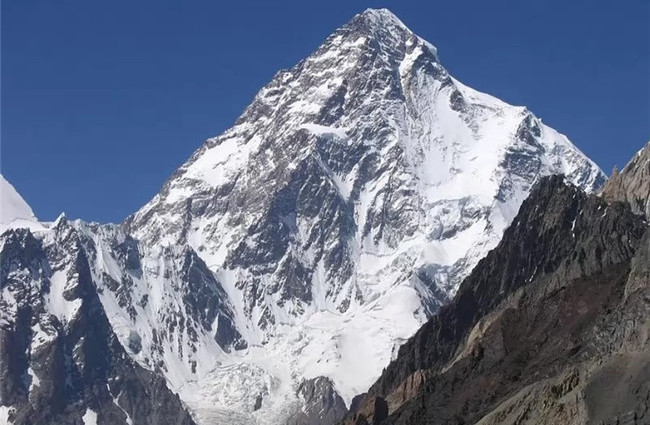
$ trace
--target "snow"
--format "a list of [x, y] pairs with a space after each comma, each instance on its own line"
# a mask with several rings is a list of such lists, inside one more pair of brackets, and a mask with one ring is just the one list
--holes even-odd
[[63, 323], [68, 323], [73, 319], [82, 303], [82, 299], [77, 299], [70, 301], [65, 298], [64, 293], [70, 283], [66, 270], [54, 271], [50, 279], [50, 290], [46, 297], [46, 302], [48, 306], [48, 310]]
[[[133, 421], [129, 414], [125, 409], [120, 406], [118, 401], [119, 395], [118, 393], [118, 396], [112, 396], [114, 405], [124, 412], [126, 416], [126, 424], [129, 425], [133, 425]], [[110, 386], [107, 383], [106, 387], [110, 395]]]
[[325, 175], [329, 178], [330, 182], [338, 193], [340, 194], [341, 198], [346, 201], [349, 199], [350, 195], [352, 189], [353, 181], [347, 179], [346, 176], [340, 176], [336, 174], [322, 161], [320, 157], [314, 154], [313, 157], [319, 165]]
[[345, 128], [341, 128], [310, 123], [305, 123], [300, 128], [308, 131], [315, 135], [322, 136], [333, 136], [340, 139], [347, 139]]
[[420, 299], [414, 288], [406, 286], [392, 288], [376, 300], [354, 312], [344, 315], [329, 311], [320, 311], [310, 316], [304, 325], [303, 331], [307, 341], [302, 341], [303, 347], [297, 360], [297, 375], [308, 379], [323, 375], [332, 379], [338, 391], [348, 406], [354, 396], [366, 391], [371, 384], [377, 379], [382, 370], [388, 363], [396, 341], [403, 341], [414, 333], [420, 325], [420, 321], [412, 313], [420, 307]]
[[0, 174], [0, 234], [10, 228], [28, 228], [34, 231], [39, 231], [45, 228], [38, 222], [31, 208], [9, 182]]
[[13, 423], [9, 421], [9, 415], [13, 413], [15, 409], [12, 407], [2, 405], [4, 406], [0, 406], [0, 425], [8, 425]]
[[35, 351], [41, 346], [50, 342], [56, 338], [56, 334], [54, 332], [50, 333], [47, 332], [42, 328], [40, 323], [36, 323], [36, 324], [32, 326], [32, 331], [33, 333], [31, 345], [31, 350]]
[[[254, 137], [242, 144], [237, 138], [229, 138], [224, 140], [214, 141], [215, 145], [205, 150], [192, 165], [187, 168], [187, 177], [203, 181], [214, 187], [221, 185], [229, 178], [233, 176], [233, 171], [240, 169], [247, 160], [249, 155], [259, 147], [262, 140], [258, 137]], [[183, 198], [183, 192], [175, 195], [180, 198]]]
[[[247, 412], [246, 421], [259, 424], [283, 423], [277, 416], [267, 416], [272, 412], [280, 414], [285, 403], [294, 399], [295, 379], [309, 379], [319, 376], [326, 376], [332, 379], [342, 397], [348, 406], [354, 396], [366, 390], [379, 375], [382, 369], [390, 360], [396, 341], [405, 341], [419, 326], [421, 321], [411, 315], [409, 310], [418, 310], [419, 298], [414, 288], [398, 287], [390, 291], [367, 307], [348, 315], [322, 310], [314, 313], [300, 326], [283, 325], [278, 328], [276, 337], [263, 346], [252, 346], [242, 354], [223, 359], [223, 364], [205, 377], [197, 384], [193, 383], [180, 391], [181, 398], [202, 418], [222, 417], [229, 417], [227, 411]], [[252, 409], [257, 395], [263, 395], [264, 409], [257, 412]], [[215, 412], [217, 405], [222, 407]]]
[[82, 422], [83, 420], [84, 425], [97, 425], [97, 413], [89, 408], [87, 408], [85, 413], [82, 417]]
[[[372, 33], [384, 31], [372, 69], [360, 67], [371, 33], [349, 37], [342, 31], [293, 70], [282, 72], [256, 96], [254, 103], [232, 129], [207, 141], [169, 180], [162, 191], [130, 219], [129, 229], [139, 242], [141, 270], [127, 272], [113, 248], [126, 239], [123, 231], [105, 227], [95, 231], [81, 223], [75, 225], [95, 246], [92, 271], [105, 312], [118, 339], [127, 348], [132, 333], [139, 336], [143, 347], [139, 353], [127, 352], [146, 369], [159, 362], [167, 382], [196, 415], [200, 423], [282, 424], [297, 405], [296, 388], [303, 379], [328, 376], [346, 403], [369, 388], [401, 344], [414, 333], [443, 300], [433, 288], [450, 298], [476, 263], [497, 244], [534, 182], [544, 174], [561, 173], [588, 190], [595, 186], [601, 171], [561, 134], [544, 125], [525, 108], [512, 106], [451, 79], [437, 62], [429, 64], [441, 74], [433, 77], [420, 62], [438, 56], [434, 46], [411, 33], [390, 11], [367, 11]], [[211, 327], [193, 323], [187, 313], [179, 269], [187, 249], [193, 249], [205, 262], [224, 290], [236, 326], [249, 348], [226, 353], [215, 341], [216, 320]], [[265, 245], [257, 246], [266, 218], [289, 230], [288, 247], [272, 264], [239, 265], [231, 261], [240, 247], [260, 251], [260, 259], [274, 256]], [[281, 296], [280, 290], [286, 283], [277, 270], [294, 260], [310, 272], [311, 300]], [[73, 317], [79, 305], [62, 297], [68, 283], [64, 269], [52, 275], [48, 309], [64, 322]], [[119, 282], [129, 281], [134, 319], [101, 278], [106, 275]], [[348, 276], [323, 258], [336, 248], [352, 270]], [[531, 145], [516, 134], [527, 121], [539, 129]], [[407, 44], [413, 48], [397, 59], [380, 51]], [[535, 159], [522, 165], [506, 163], [509, 153]], [[323, 110], [334, 100], [342, 102], [340, 116]], [[315, 177], [293, 174], [316, 163]], [[180, 318], [197, 333], [168, 325]], [[259, 323], [264, 314], [275, 320], [266, 328]], [[267, 212], [276, 207], [282, 208], [277, 217]], [[462, 107], [453, 107], [453, 98], [461, 98]], [[399, 81], [387, 86], [387, 74]], [[419, 279], [419, 273], [426, 273], [432, 282]], [[340, 222], [352, 222], [340, 233]], [[262, 408], [254, 410], [260, 396]], [[146, 295], [147, 304], [137, 303]]]
[[30, 378], [30, 385], [29, 392], [31, 393], [34, 388], [40, 386], [40, 380], [31, 367], [29, 367], [28, 370], [28, 374]]
[[8, 181], [0, 174], [0, 223], [7, 224], [17, 219], [30, 220], [36, 220], [33, 212], [29, 206]]

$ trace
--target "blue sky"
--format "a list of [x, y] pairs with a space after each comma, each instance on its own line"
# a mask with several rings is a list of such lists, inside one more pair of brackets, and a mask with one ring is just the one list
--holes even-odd
[[428, 1], [266, 1], [252, 2], [186, 1], [4, 0], [1, 13], [1, 170], [32, 206], [41, 220], [53, 219], [63, 210], [71, 217], [102, 221], [121, 221], [149, 200], [173, 171], [208, 137], [218, 134], [230, 126], [259, 89], [281, 68], [288, 68], [312, 52], [328, 34], [367, 7], [388, 7], [417, 33], [437, 46], [443, 65], [461, 82], [514, 104], [525, 105], [548, 124], [564, 133], [608, 173], [614, 164], [623, 165], [650, 137], [650, 3], [646, 0], [600, 1]]

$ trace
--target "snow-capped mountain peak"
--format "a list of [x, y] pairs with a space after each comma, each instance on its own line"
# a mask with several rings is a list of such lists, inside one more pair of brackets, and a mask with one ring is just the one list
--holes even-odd
[[413, 33], [389, 11], [369, 9], [335, 31], [313, 54], [290, 69], [278, 73], [255, 97], [230, 130], [208, 140], [168, 180], [157, 195], [119, 227], [71, 222], [89, 261], [101, 302], [117, 338], [141, 367], [159, 372], [202, 421], [286, 423], [287, 417], [312, 410], [302, 408], [314, 387], [336, 398], [338, 406], [365, 391], [391, 359], [394, 349], [455, 293], [461, 280], [499, 240], [535, 181], [547, 174], [564, 173], [570, 182], [592, 191], [606, 179], [600, 170], [562, 135], [544, 124], [525, 108], [513, 106], [467, 87], [450, 76], [440, 62], [435, 47]]
[[[280, 72], [260, 91], [232, 128], [207, 142], [168, 180], [161, 192], [128, 221], [128, 230], [146, 246], [188, 244], [218, 278], [231, 304], [233, 322], [249, 349], [237, 352], [237, 362], [259, 378], [260, 394], [267, 391], [266, 379], [277, 379], [282, 385], [323, 375], [329, 378], [347, 403], [353, 395], [364, 391], [388, 361], [394, 348], [455, 292], [460, 281], [498, 240], [535, 181], [546, 174], [562, 173], [582, 187], [592, 191], [606, 180], [602, 172], [563, 136], [543, 123], [525, 108], [511, 106], [491, 96], [473, 90], [452, 78], [440, 63], [435, 47], [416, 35], [388, 10], [367, 10], [334, 32], [313, 54], [289, 70]], [[360, 364], [355, 363], [354, 351], [373, 353]], [[321, 359], [317, 365], [304, 361], [308, 357]]]
[[371, 41], [366, 45], [378, 50], [382, 50], [386, 53], [395, 53], [395, 48], [403, 44], [410, 46], [417, 44], [423, 45], [434, 57], [438, 62], [437, 50], [433, 45], [415, 34], [395, 15], [389, 9], [374, 9], [370, 8], [357, 15], [338, 30], [333, 33], [330, 39], [350, 37], [359, 40], [359, 35], [362, 34], [366, 40]]

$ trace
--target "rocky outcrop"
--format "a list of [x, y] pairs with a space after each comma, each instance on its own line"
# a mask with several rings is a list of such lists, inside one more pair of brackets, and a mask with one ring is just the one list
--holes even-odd
[[399, 351], [397, 358], [384, 371], [354, 412], [349, 412], [344, 424], [445, 424], [476, 423], [486, 424], [623, 423], [648, 423], [650, 348], [648, 335], [650, 311], [650, 278], [648, 272], [650, 235], [646, 221], [623, 202], [607, 203], [596, 196], [586, 194], [560, 177], [544, 178], [531, 193], [497, 247], [482, 260], [462, 284], [454, 300], [424, 325]]
[[623, 201], [629, 203], [633, 211], [638, 214], [643, 214], [650, 218], [650, 143], [649, 141], [620, 172], [615, 171], [604, 187], [601, 193], [602, 197], [609, 201]]
[[306, 380], [300, 383], [297, 391], [297, 395], [300, 399], [302, 408], [287, 423], [287, 425], [325, 425], [332, 424], [343, 418], [347, 411], [345, 403], [336, 391], [333, 383], [330, 379], [323, 377], [318, 377]]

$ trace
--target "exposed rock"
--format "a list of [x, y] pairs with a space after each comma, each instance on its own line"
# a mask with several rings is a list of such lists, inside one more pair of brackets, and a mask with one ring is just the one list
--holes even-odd
[[341, 397], [337, 393], [332, 382], [329, 378], [321, 377], [315, 378], [303, 381], [298, 388], [297, 393], [298, 397], [302, 400], [302, 409], [292, 418], [288, 421], [288, 425], [325, 425], [332, 424], [341, 419], [347, 411], [345, 404]]
[[10, 406], [9, 421], [14, 424], [57, 424], [82, 423], [82, 418], [89, 410], [96, 414], [98, 423], [125, 424], [147, 424], [151, 423], [181, 425], [194, 423], [178, 397], [169, 390], [164, 379], [152, 371], [144, 369], [131, 359], [116, 337], [102, 306], [87, 258], [74, 228], [63, 219], [57, 225], [56, 232], [45, 239], [37, 238], [27, 229], [8, 230], [0, 238], [0, 390], [0, 406]]
[[625, 201], [629, 203], [633, 211], [638, 214], [643, 214], [650, 218], [650, 143], [649, 141], [621, 171], [614, 173], [603, 188], [602, 193], [603, 198], [609, 201]]
[[[390, 364], [354, 412], [343, 421], [348, 424], [454, 424], [469, 423], [492, 424], [618, 423], [647, 423], [650, 388], [648, 374], [650, 367], [650, 288], [649, 267], [650, 233], [644, 218], [634, 214], [627, 204], [616, 202], [609, 204], [566, 183], [561, 177], [544, 178], [531, 193], [501, 241], [463, 282], [454, 300], [421, 328], [399, 351], [397, 359]], [[389, 415], [377, 411], [377, 399], [386, 401]]]

